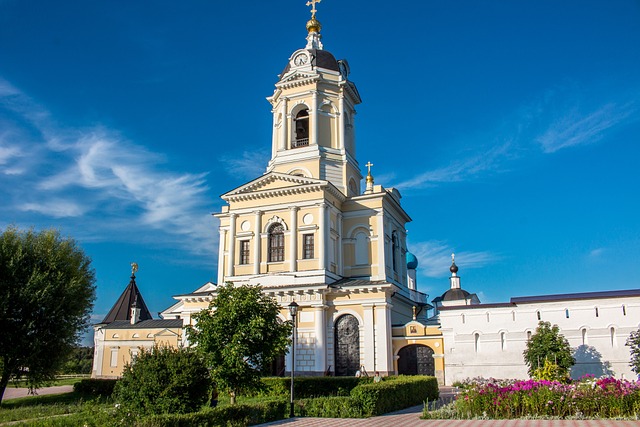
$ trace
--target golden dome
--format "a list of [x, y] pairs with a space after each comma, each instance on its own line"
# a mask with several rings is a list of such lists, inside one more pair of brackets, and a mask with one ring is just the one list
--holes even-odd
[[319, 33], [322, 27], [321, 26], [320, 22], [315, 18], [315, 13], [307, 23], [306, 26], [307, 30], [309, 33], [314, 32]]

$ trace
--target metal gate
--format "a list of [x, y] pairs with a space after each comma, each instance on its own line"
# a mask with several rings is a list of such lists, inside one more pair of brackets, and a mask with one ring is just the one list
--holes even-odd
[[335, 372], [336, 376], [350, 376], [354, 375], [360, 366], [359, 325], [357, 319], [351, 315], [347, 314], [342, 316], [336, 321], [335, 328]]
[[403, 375], [428, 375], [433, 376], [435, 373], [435, 367], [433, 355], [434, 351], [428, 346], [418, 344], [414, 344], [402, 348], [398, 353], [398, 374]]

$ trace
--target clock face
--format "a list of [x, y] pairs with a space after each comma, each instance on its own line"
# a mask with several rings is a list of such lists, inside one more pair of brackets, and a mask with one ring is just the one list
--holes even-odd
[[308, 56], [302, 53], [301, 53], [294, 58], [294, 64], [297, 66], [305, 65], [308, 61]]

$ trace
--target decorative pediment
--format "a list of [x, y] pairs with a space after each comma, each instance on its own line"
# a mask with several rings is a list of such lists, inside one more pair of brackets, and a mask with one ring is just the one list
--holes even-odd
[[260, 177], [221, 196], [225, 201], [237, 201], [280, 196], [294, 194], [306, 193], [316, 191], [320, 191], [329, 186], [328, 181], [275, 172], [271, 172]]
[[312, 72], [306, 72], [299, 70], [293, 70], [283, 76], [280, 81], [276, 84], [276, 88], [280, 88], [283, 89], [302, 86], [312, 83], [319, 80], [320, 76], [316, 73]]

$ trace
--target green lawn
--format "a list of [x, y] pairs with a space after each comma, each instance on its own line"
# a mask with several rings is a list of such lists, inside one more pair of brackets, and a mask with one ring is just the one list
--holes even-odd
[[[77, 376], [68, 376], [60, 377], [51, 382], [46, 384], [45, 386], [53, 386], [72, 385], [81, 380], [90, 377], [89, 375], [79, 375]], [[16, 387], [23, 388], [27, 387], [26, 381], [21, 380], [20, 381], [14, 382], [9, 383], [8, 387]]]

